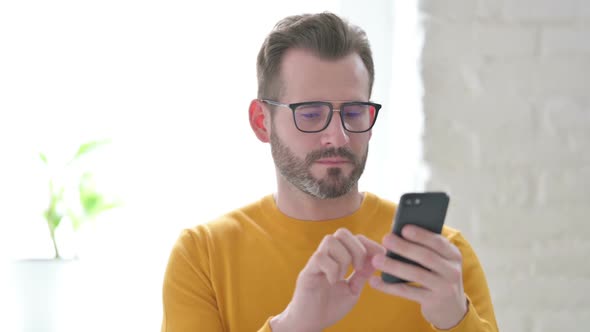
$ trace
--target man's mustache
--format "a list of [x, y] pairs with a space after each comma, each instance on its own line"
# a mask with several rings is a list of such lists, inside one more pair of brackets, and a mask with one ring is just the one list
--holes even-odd
[[339, 157], [344, 158], [356, 165], [357, 164], [357, 160], [355, 156], [351, 150], [343, 147], [337, 148], [331, 148], [320, 150], [313, 151], [307, 155], [306, 160], [306, 164], [309, 165], [318, 160], [324, 158], [328, 158]]

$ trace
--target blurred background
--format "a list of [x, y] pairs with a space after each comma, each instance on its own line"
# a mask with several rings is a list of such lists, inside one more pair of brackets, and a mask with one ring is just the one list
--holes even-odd
[[[447, 224], [460, 229], [475, 248], [486, 272], [501, 331], [585, 331], [590, 321], [590, 268], [583, 260], [590, 252], [590, 87], [590, 2], [583, 0], [379, 0], [363, 3], [351, 0], [245, 1], [5, 1], [0, 4], [0, 331], [159, 331], [161, 319], [161, 285], [171, 247], [182, 229], [203, 223], [274, 191], [274, 169], [268, 146], [257, 141], [248, 126], [247, 107], [256, 94], [255, 59], [261, 43], [276, 22], [287, 15], [328, 10], [347, 18], [368, 32], [377, 66], [373, 100], [385, 105], [374, 129], [370, 156], [360, 187], [396, 202], [404, 191], [445, 190], [452, 196]], [[62, 259], [54, 259], [56, 246]]]

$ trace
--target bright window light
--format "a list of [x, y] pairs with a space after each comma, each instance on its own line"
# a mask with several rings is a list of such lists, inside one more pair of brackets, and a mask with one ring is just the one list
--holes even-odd
[[[63, 167], [82, 142], [107, 138], [110, 142], [84, 160], [78, 169], [91, 169], [101, 190], [123, 201], [123, 205], [100, 216], [96, 222], [83, 225], [77, 237], [65, 226], [59, 232], [65, 257], [76, 254], [83, 263], [83, 277], [78, 281], [86, 293], [77, 318], [86, 322], [85, 331], [159, 331], [161, 316], [161, 284], [170, 249], [182, 229], [205, 222], [275, 191], [275, 175], [269, 146], [259, 142], [250, 130], [247, 117], [248, 104], [256, 95], [255, 57], [264, 38], [280, 18], [297, 13], [331, 10], [366, 29], [373, 46], [377, 72], [374, 100], [384, 105], [373, 134], [368, 164], [360, 187], [394, 201], [405, 191], [421, 190], [424, 182], [421, 161], [421, 91], [417, 67], [420, 42], [417, 26], [416, 1], [376, 1], [370, 6], [354, 0], [240, 1], [156, 1], [110, 0], [94, 1], [10, 1], [0, 4], [0, 170], [0, 227], [0, 262], [30, 258], [51, 258], [52, 246], [42, 214], [47, 205], [49, 176], [63, 177]], [[2, 315], [0, 326], [19, 327], [18, 316]], [[10, 312], [12, 305], [6, 296], [0, 303], [1, 312]], [[38, 156], [43, 151], [51, 165], [47, 168]], [[10, 267], [0, 275], [10, 276]], [[76, 330], [66, 325], [62, 331]]]

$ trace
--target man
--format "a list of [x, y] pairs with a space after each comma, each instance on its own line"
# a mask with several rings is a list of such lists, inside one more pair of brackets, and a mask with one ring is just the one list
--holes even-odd
[[[164, 313], [162, 332], [196, 331], [467, 331], [497, 331], [491, 300], [483, 271], [472, 249], [458, 231], [445, 226], [441, 236], [410, 225], [403, 229], [403, 238], [389, 234], [396, 205], [372, 194], [358, 192], [358, 181], [364, 169], [372, 129], [381, 105], [369, 102], [374, 74], [371, 51], [364, 31], [329, 13], [288, 17], [279, 22], [263, 44], [257, 60], [258, 99], [252, 101], [249, 110], [251, 128], [259, 140], [270, 144], [276, 168], [277, 192], [209, 223], [184, 231], [172, 251], [165, 277], [163, 293]], [[386, 248], [419, 262], [430, 271], [385, 257]], [[402, 284], [385, 284], [379, 277], [381, 270], [412, 282]]]

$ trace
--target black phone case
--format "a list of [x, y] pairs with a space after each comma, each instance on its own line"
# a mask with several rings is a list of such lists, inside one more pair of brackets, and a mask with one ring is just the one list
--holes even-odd
[[[401, 231], [404, 226], [410, 224], [416, 225], [436, 233], [440, 234], [442, 230], [449, 202], [449, 196], [443, 192], [427, 192], [423, 193], [408, 193], [401, 196], [394, 221], [392, 232], [401, 237]], [[401, 256], [388, 250], [386, 255], [393, 259], [425, 268], [419, 264], [411, 260]], [[399, 283], [407, 281], [392, 275], [382, 272], [382, 280], [387, 283]]]

